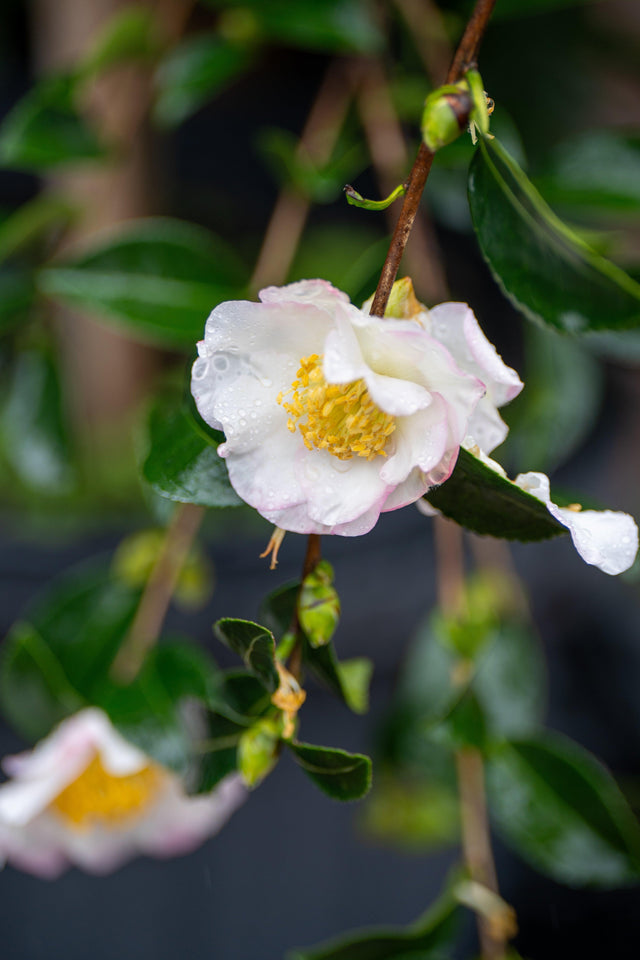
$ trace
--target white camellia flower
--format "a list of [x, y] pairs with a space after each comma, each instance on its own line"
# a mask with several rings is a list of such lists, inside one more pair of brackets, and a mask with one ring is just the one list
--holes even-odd
[[31, 751], [5, 758], [2, 766], [13, 779], [0, 786], [0, 863], [8, 861], [20, 869], [52, 879], [72, 864], [93, 873], [108, 873], [135, 855], [143, 853], [166, 858], [191, 851], [221, 827], [248, 795], [235, 774], [224, 779], [211, 794], [187, 797], [179, 778], [122, 738], [103, 711], [89, 707], [65, 720]]
[[594, 565], [607, 574], [618, 575], [633, 565], [638, 549], [638, 529], [633, 517], [623, 512], [583, 510], [578, 503], [567, 507], [560, 507], [551, 501], [549, 478], [541, 473], [529, 472], [517, 476], [514, 482], [522, 489], [543, 502], [552, 516], [569, 530], [575, 548], [587, 564]]
[[370, 531], [381, 513], [415, 502], [432, 486], [449, 478], [461, 444], [468, 436], [488, 453], [507, 435], [496, 408], [513, 398], [523, 386], [515, 372], [506, 366], [481, 331], [468, 305], [448, 302], [428, 311], [416, 301], [410, 279], [397, 282], [384, 320], [352, 306], [347, 296], [323, 280], [310, 280], [261, 290], [259, 303], [244, 301], [220, 303], [209, 317], [192, 374], [192, 391], [203, 420], [226, 434], [218, 453], [226, 458], [230, 479], [237, 493], [277, 527], [300, 533], [359, 535]]

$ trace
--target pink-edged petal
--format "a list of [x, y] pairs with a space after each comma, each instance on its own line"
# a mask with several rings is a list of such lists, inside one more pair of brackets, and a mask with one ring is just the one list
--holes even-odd
[[523, 385], [516, 371], [506, 365], [495, 348], [485, 336], [469, 306], [464, 303], [449, 302], [438, 305], [429, 311], [429, 321], [432, 335], [448, 349], [458, 364], [465, 370], [475, 375], [485, 383], [488, 397], [495, 406], [501, 406], [513, 399], [521, 390]]
[[327, 281], [319, 279], [297, 281], [281, 287], [272, 286], [262, 289], [259, 294], [260, 300], [264, 303], [280, 303], [292, 301], [296, 303], [309, 303], [333, 313], [338, 303], [349, 303], [349, 297], [343, 292], [339, 290]]
[[548, 476], [540, 473], [531, 472], [517, 476], [515, 481], [517, 485], [545, 503], [550, 514], [569, 530], [575, 548], [586, 563], [596, 566], [605, 573], [612, 575], [620, 574], [632, 566], [638, 550], [638, 528], [632, 517], [626, 513], [610, 511], [576, 510], [559, 507], [551, 501]]
[[489, 454], [505, 440], [509, 429], [489, 399], [485, 396], [478, 403], [469, 420], [468, 427], [468, 434], [476, 442], [483, 452]]
[[428, 472], [435, 468], [446, 452], [449, 439], [449, 429], [446, 404], [439, 395], [435, 394], [431, 406], [410, 417], [397, 419], [396, 430], [393, 435], [395, 442], [395, 451], [382, 467], [381, 476], [389, 485], [395, 486], [405, 481], [415, 466], [424, 472]]
[[248, 451], [225, 456], [231, 482], [239, 496], [265, 516], [270, 512], [284, 510], [301, 503], [306, 499], [299, 473], [298, 462], [307, 453], [300, 434], [288, 431], [286, 423], [282, 430], [273, 434], [269, 441]]
[[279, 352], [299, 358], [315, 352], [320, 353], [326, 336], [332, 324], [332, 318], [326, 310], [310, 302], [257, 303], [249, 301], [229, 301], [218, 305], [213, 311], [206, 322], [204, 340], [198, 343], [199, 358], [210, 359], [221, 353], [242, 363], [261, 351]]
[[367, 372], [368, 368], [363, 358], [359, 341], [352, 322], [352, 317], [346, 308], [337, 309], [335, 320], [335, 324], [326, 338], [323, 349], [324, 354], [323, 371], [327, 382], [337, 384], [346, 384], [362, 378]]
[[384, 501], [390, 486], [380, 477], [382, 456], [371, 462], [363, 458], [353, 457], [348, 460], [340, 460], [325, 451], [309, 451], [300, 472], [308, 508], [310, 519], [331, 528], [338, 527], [355, 520], [360, 515], [367, 512], [374, 504]]
[[414, 468], [410, 473], [406, 479], [395, 488], [385, 501], [382, 512], [389, 512], [400, 508], [420, 500], [430, 487], [431, 485], [427, 477], [423, 471], [418, 468]]
[[247, 799], [248, 793], [239, 775], [231, 774], [219, 783], [211, 793], [193, 797], [186, 796], [181, 788], [176, 787], [172, 790], [167, 791], [151, 816], [142, 821], [136, 832], [136, 843], [140, 851], [160, 857], [170, 857], [187, 853], [199, 846], [204, 840], [218, 832], [232, 815]]

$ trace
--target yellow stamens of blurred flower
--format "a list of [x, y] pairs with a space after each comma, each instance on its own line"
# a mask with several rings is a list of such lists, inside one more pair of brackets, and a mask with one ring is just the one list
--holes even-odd
[[298, 428], [308, 449], [324, 449], [341, 460], [347, 460], [356, 455], [371, 461], [378, 455], [386, 456], [385, 447], [389, 437], [395, 429], [395, 419], [375, 405], [362, 378], [347, 384], [329, 384], [325, 379], [322, 367], [322, 355], [315, 354], [301, 358], [297, 377], [286, 394], [280, 393], [277, 399], [290, 416], [287, 426], [292, 433]]
[[155, 798], [164, 775], [160, 768], [152, 764], [146, 766], [136, 773], [123, 776], [114, 776], [106, 771], [97, 753], [83, 772], [56, 797], [51, 804], [52, 809], [75, 827], [82, 829], [97, 821], [108, 827], [118, 827], [122, 822], [143, 812]]

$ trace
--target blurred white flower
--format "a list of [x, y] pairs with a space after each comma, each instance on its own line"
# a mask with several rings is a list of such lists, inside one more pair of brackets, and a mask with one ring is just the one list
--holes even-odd
[[634, 561], [638, 550], [638, 529], [634, 519], [629, 515], [623, 512], [583, 510], [578, 503], [567, 507], [560, 507], [551, 501], [549, 478], [541, 473], [529, 472], [517, 476], [514, 482], [522, 489], [545, 503], [550, 514], [569, 530], [575, 548], [587, 564], [594, 565], [607, 574], [616, 575], [630, 568]]
[[170, 857], [191, 851], [220, 828], [247, 795], [236, 774], [225, 778], [211, 794], [187, 797], [179, 778], [122, 738], [103, 711], [90, 707], [65, 720], [31, 751], [4, 758], [3, 767], [13, 779], [0, 786], [0, 862], [7, 861], [21, 869], [43, 877], [54, 878], [72, 864], [93, 873], [108, 873], [139, 853]]
[[483, 335], [470, 308], [464, 304], [442, 304], [429, 312], [416, 301], [410, 279], [396, 283], [385, 320], [353, 307], [346, 295], [320, 279], [263, 289], [259, 303], [245, 301], [221, 303], [209, 317], [192, 374], [192, 391], [203, 420], [226, 433], [218, 452], [226, 458], [231, 482], [237, 493], [277, 527], [301, 533], [366, 534], [382, 513], [416, 501], [432, 486], [448, 479], [462, 443], [468, 435], [488, 454], [507, 433], [496, 409], [519, 392], [523, 385]]

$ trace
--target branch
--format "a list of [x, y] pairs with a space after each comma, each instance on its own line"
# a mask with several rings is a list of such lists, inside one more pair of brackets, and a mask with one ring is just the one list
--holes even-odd
[[[296, 610], [290, 631], [296, 635], [296, 642], [289, 661], [288, 668], [291, 674], [300, 682], [302, 673], [302, 638], [296, 604]], [[321, 558], [321, 536], [317, 534], [308, 534], [307, 547], [302, 571], [301, 582], [315, 569]]]
[[[423, 191], [430, 171], [434, 154], [422, 143], [410, 174], [401, 213], [397, 222], [373, 301], [370, 313], [375, 316], [383, 317], [391, 290], [397, 275], [400, 264], [420, 203]], [[465, 71], [475, 64], [481, 42], [495, 4], [496, 0], [478, 0], [456, 51], [446, 79], [446, 83], [454, 83], [461, 79]]]
[[131, 627], [114, 661], [111, 672], [115, 680], [123, 684], [131, 683], [137, 675], [149, 650], [155, 645], [161, 630], [177, 581], [205, 512], [205, 508], [191, 504], [179, 504], [175, 509], [171, 522], [167, 529], [163, 543], [146, 585]]

